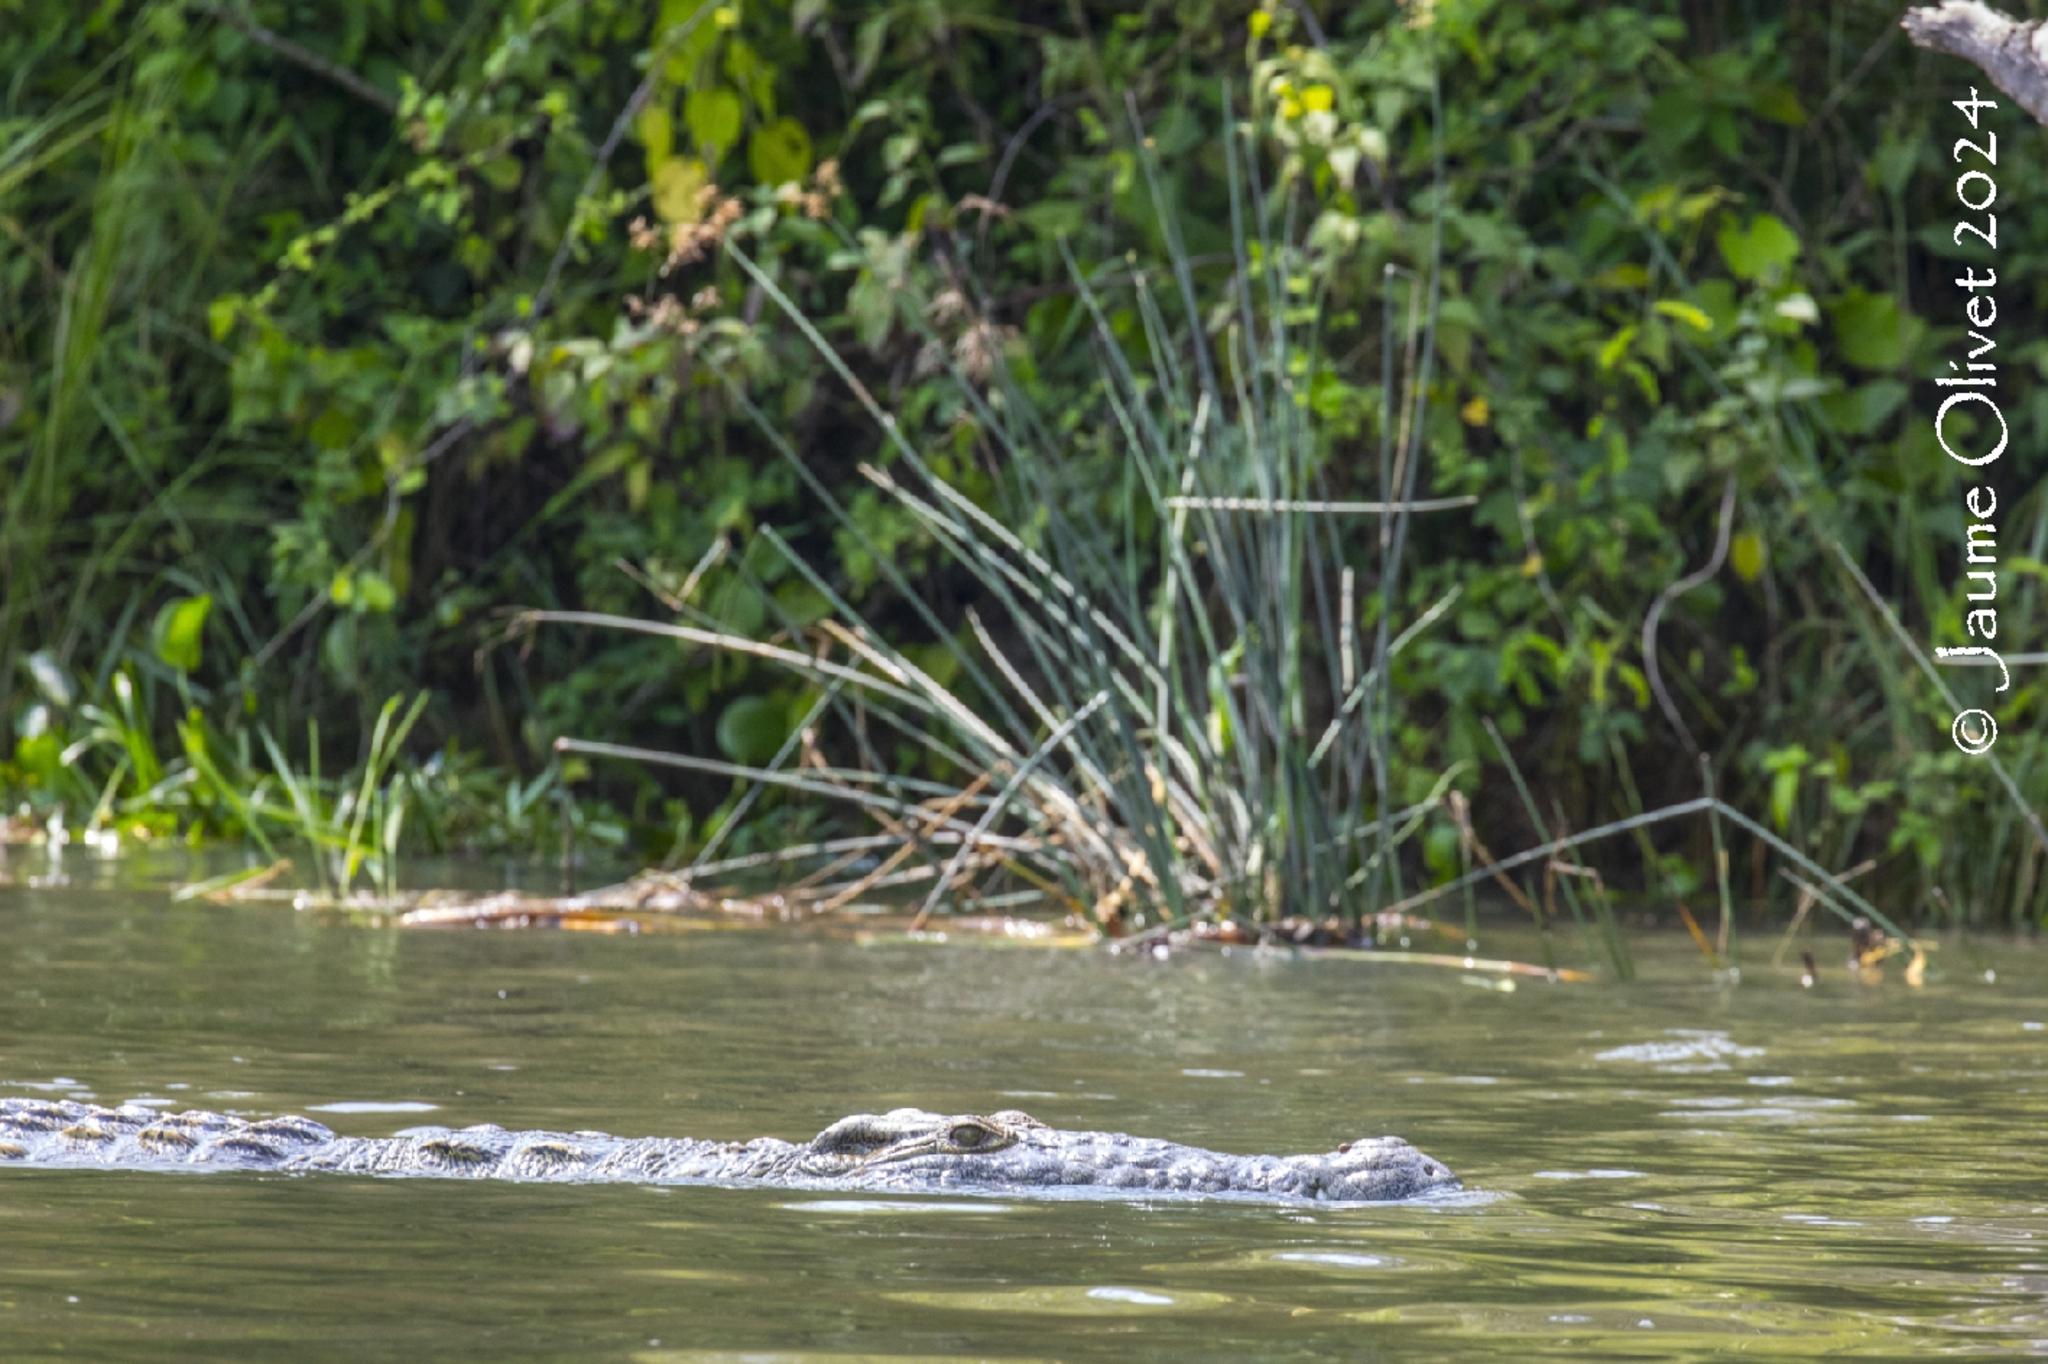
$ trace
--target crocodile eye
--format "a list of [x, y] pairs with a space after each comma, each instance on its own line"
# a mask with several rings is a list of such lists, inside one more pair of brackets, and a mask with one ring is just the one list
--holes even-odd
[[974, 1124], [959, 1124], [952, 1128], [947, 1137], [952, 1145], [964, 1150], [973, 1150], [985, 1144], [992, 1135], [987, 1128]]

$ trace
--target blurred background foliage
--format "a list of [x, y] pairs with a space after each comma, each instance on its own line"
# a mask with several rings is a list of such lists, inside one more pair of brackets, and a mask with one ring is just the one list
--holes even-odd
[[[1883, 904], [1976, 921], [2037, 921], [2048, 904], [2048, 871], [2015, 804], [1945, 738], [1949, 715], [1843, 565], [1860, 567], [1922, 645], [1962, 643], [1962, 478], [1933, 442], [1931, 376], [1963, 345], [1959, 265], [1989, 258], [1954, 238], [1953, 144], [1973, 72], [1909, 49], [1893, 3], [1157, 0], [1148, 3], [841, 0], [11, 0], [0, 5], [0, 787], [10, 806], [165, 837], [245, 834], [251, 793], [292, 763], [360, 764], [390, 697], [424, 695], [405, 762], [427, 811], [406, 832], [437, 847], [551, 848], [564, 820], [642, 860], [701, 844], [737, 796], [719, 782], [556, 762], [556, 734], [612, 737], [756, 763], [778, 747], [807, 699], [771, 669], [650, 637], [510, 626], [520, 606], [655, 615], [688, 607], [736, 634], [792, 640], [829, 602], [750, 537], [771, 525], [832, 569], [832, 589], [890, 623], [869, 554], [825, 517], [742, 408], [756, 404], [949, 619], [965, 587], [912, 521], [853, 473], [888, 450], [720, 247], [740, 243], [824, 329], [916, 442], [977, 499], [999, 479], [942, 369], [1008, 355], [1113, 500], [1124, 474], [1062, 251], [1089, 273], [1150, 270], [1166, 256], [1129, 132], [1150, 138], [1191, 257], [1226, 271], [1231, 247], [1219, 138], [1226, 116], [1256, 123], [1274, 195], [1330, 288], [1310, 390], [1332, 496], [1374, 497], [1361, 472], [1381, 435], [1382, 327], [1444, 230], [1424, 494], [1477, 496], [1472, 515], [1423, 520], [1395, 628], [1456, 586], [1455, 607], [1399, 659], [1405, 802], [1457, 763], [1496, 853], [1535, 840], [1484, 727], [1497, 724], [1558, 825], [1578, 828], [1700, 793], [1699, 746], [1718, 790], [1837, 869], [1879, 859], [1864, 888]], [[2002, 646], [2040, 651], [2048, 522], [2044, 316], [2040, 131], [1999, 109], [1999, 358], [2012, 441], [1998, 484]], [[2022, 667], [1999, 704], [2001, 755], [2032, 806], [2048, 804], [2043, 671]], [[1617, 881], [1684, 897], [1712, 882], [1704, 831], [1605, 849]], [[729, 849], [789, 838], [813, 815], [770, 796]], [[1737, 846], [1738, 890], [1792, 896]], [[1653, 694], [1644, 623], [1657, 609], [1656, 653], [1677, 726]], [[1457, 869], [1449, 824], [1426, 841], [1430, 875]], [[912, 329], [896, 307], [911, 287], [943, 305]], [[1135, 310], [1114, 317], [1135, 356], [1148, 344]]]

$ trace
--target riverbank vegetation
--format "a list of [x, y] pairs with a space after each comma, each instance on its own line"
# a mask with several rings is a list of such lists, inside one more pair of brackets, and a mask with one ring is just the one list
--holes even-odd
[[[646, 863], [810, 877], [822, 903], [1061, 907], [1116, 933], [1197, 916], [1343, 934], [1489, 886], [1618, 947], [1615, 904], [1679, 905], [1721, 952], [1737, 905], [1940, 923], [2035, 924], [2048, 909], [2048, 763], [2038, 666], [1997, 697], [1996, 766], [1950, 744], [1951, 692], [1987, 703], [1975, 671], [1934, 672], [1931, 647], [1962, 642], [1962, 505], [1919, 378], [1958, 346], [1946, 112], [1966, 74], [1909, 51], [1890, 6], [1165, 3], [1152, 5], [368, 3], [341, 11], [283, 0], [107, 2], [90, 13], [38, 3], [0, 41], [11, 82], [0, 108], [0, 711], [10, 723], [0, 789], [30, 823], [302, 848], [329, 890], [385, 885], [404, 851], [604, 849]], [[2042, 641], [2048, 497], [2013, 456], [2001, 477], [2002, 635], [2023, 655]], [[2026, 317], [2048, 216], [2018, 195], [2003, 220], [2004, 307]], [[2013, 450], [2040, 445], [2043, 338], [2004, 335]], [[2020, 185], [2040, 148], [2013, 116], [2001, 183]]]

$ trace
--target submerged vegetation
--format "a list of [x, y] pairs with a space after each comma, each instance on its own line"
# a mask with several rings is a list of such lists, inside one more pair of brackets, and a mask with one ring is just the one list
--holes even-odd
[[[1574, 918], [1624, 971], [1616, 902], [1647, 894], [1726, 954], [1738, 903], [1917, 921], [2035, 924], [2048, 912], [2048, 753], [2038, 672], [2016, 671], [1994, 765], [1949, 745], [1947, 703], [1930, 646], [1960, 641], [1961, 504], [1910, 380], [1953, 346], [1943, 290], [1961, 255], [1931, 227], [1949, 175], [1925, 122], [1948, 95], [1891, 34], [1891, 7], [1497, 4], [1038, 6], [379, 3], [320, 17], [289, 3], [29, 6], [0, 48], [17, 78], [0, 118], [0, 402], [0, 708], [12, 725], [0, 790], [34, 822], [252, 842], [331, 894], [390, 888], [401, 852], [479, 845], [555, 855], [570, 838], [706, 877], [774, 871], [821, 905], [1057, 906], [1117, 934], [1196, 919], [1356, 937], [1497, 888], [1539, 919]], [[2048, 492], [2006, 480], [2003, 624], [2013, 641], [2042, 639]], [[2016, 314], [2025, 295], [2048, 210], [2015, 203], [2004, 265]], [[2015, 449], [2048, 435], [2048, 406], [2011, 403]], [[2016, 184], [2037, 146], [2008, 146]]]

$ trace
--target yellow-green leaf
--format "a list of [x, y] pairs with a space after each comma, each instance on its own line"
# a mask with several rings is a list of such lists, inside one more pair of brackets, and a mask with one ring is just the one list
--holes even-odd
[[1786, 766], [1774, 772], [1771, 783], [1769, 803], [1773, 821], [1780, 833], [1788, 831], [1798, 790], [1800, 773], [1798, 767]]
[[1599, 272], [1588, 280], [1589, 285], [1596, 288], [1624, 290], [1642, 288], [1648, 284], [1649, 276], [1645, 267], [1636, 263], [1620, 263]]
[[1737, 575], [1745, 582], [1754, 582], [1761, 573], [1765, 563], [1765, 545], [1761, 536], [1751, 531], [1745, 531], [1733, 537], [1730, 550], [1730, 563]]
[[1627, 353], [1637, 333], [1637, 328], [1632, 324], [1623, 328], [1601, 346], [1598, 356], [1598, 367], [1604, 371], [1613, 369]]
[[698, 158], [671, 156], [656, 167], [652, 179], [652, 201], [656, 211], [664, 220], [673, 223], [686, 223], [698, 221], [702, 210], [701, 192], [709, 182], [709, 173], [704, 163]]
[[673, 149], [673, 118], [664, 101], [651, 100], [636, 119], [636, 132], [644, 148], [647, 162], [650, 172], [669, 156]]
[[152, 633], [155, 654], [167, 665], [182, 672], [192, 672], [198, 668], [201, 660], [204, 626], [210, 614], [213, 597], [203, 594], [179, 598], [165, 605], [156, 616]]
[[1731, 219], [1717, 233], [1717, 244], [1732, 273], [1744, 280], [1761, 280], [1780, 274], [1799, 256], [1801, 248], [1798, 238], [1782, 220], [1771, 214], [1757, 214], [1745, 226]]
[[1760, 116], [1770, 121], [1793, 127], [1805, 126], [1807, 117], [1795, 91], [1789, 85], [1773, 84], [1757, 90], [1752, 97], [1752, 108]]
[[223, 341], [232, 331], [240, 315], [244, 300], [241, 294], [228, 294], [215, 299], [209, 305], [208, 314], [209, 330], [214, 341]]
[[1662, 315], [1676, 319], [1702, 332], [1710, 332], [1713, 328], [1712, 319], [1701, 309], [1693, 304], [1677, 300], [1660, 300], [1653, 304], [1653, 310]]
[[812, 163], [812, 145], [807, 130], [793, 118], [782, 117], [756, 128], [749, 140], [748, 151], [749, 167], [757, 183], [770, 186], [800, 180], [809, 173]]
[[323, 409], [308, 428], [308, 437], [314, 444], [327, 449], [343, 449], [352, 444], [358, 433], [358, 424], [349, 413], [338, 407], [331, 406]]
[[742, 107], [738, 95], [722, 86], [692, 90], [685, 101], [684, 117], [694, 143], [707, 162], [714, 163], [737, 142], [742, 122]]
[[357, 604], [361, 610], [380, 613], [390, 611], [396, 605], [396, 592], [390, 581], [380, 572], [367, 569], [359, 573], [355, 582]]

